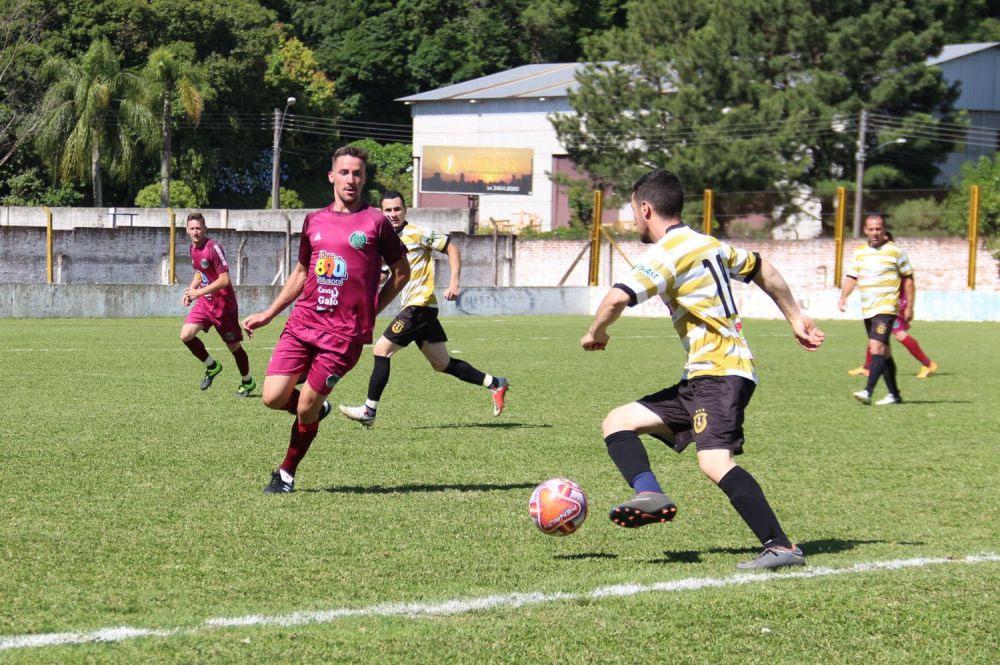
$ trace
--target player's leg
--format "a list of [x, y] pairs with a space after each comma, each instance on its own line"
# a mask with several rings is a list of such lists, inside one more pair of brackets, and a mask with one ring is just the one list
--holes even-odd
[[197, 319], [197, 312], [193, 310], [182, 326], [180, 334], [180, 339], [196, 358], [204, 364], [206, 369], [200, 388], [204, 390], [210, 387], [214, 379], [222, 370], [222, 366], [209, 353], [202, 340], [198, 337], [198, 333], [207, 330], [210, 324]]
[[342, 414], [366, 427], [370, 427], [374, 424], [379, 404], [390, 377], [391, 357], [399, 350], [404, 347], [394, 342], [382, 334], [373, 347], [373, 369], [369, 379], [368, 389], [365, 403], [358, 406], [339, 405], [339, 409]]
[[866, 351], [865, 360], [863, 365], [852, 369], [848, 371], [848, 376], [869, 376], [872, 356], [871, 351], [866, 347]]
[[911, 355], [921, 363], [922, 367], [915, 378], [927, 378], [938, 369], [937, 364], [928, 357], [919, 344], [918, 341], [903, 328], [898, 328], [894, 330], [894, 337], [908, 350]]
[[627, 483], [633, 488], [635, 496], [610, 510], [609, 517], [615, 524], [629, 528], [639, 527], [656, 522], [665, 522], [674, 518], [677, 509], [672, 499], [664, 493], [650, 465], [648, 455], [639, 435], [648, 434], [665, 441], [672, 438], [673, 430], [667, 423], [677, 423], [678, 429], [685, 429], [686, 414], [677, 400], [677, 385], [612, 410], [602, 422], [602, 431], [608, 453]]
[[872, 395], [879, 378], [885, 378], [890, 394], [895, 401], [899, 399], [898, 388], [895, 383], [895, 363], [891, 359], [891, 350], [888, 342], [894, 315], [887, 315], [879, 314], [865, 320], [866, 327], [869, 339], [869, 350], [873, 356], [870, 371], [865, 389], [854, 393], [854, 397], [865, 404], [871, 404]]
[[509, 389], [509, 381], [504, 377], [490, 375], [476, 368], [466, 361], [450, 357], [446, 346], [447, 336], [434, 311], [421, 328], [417, 342], [422, 352], [435, 371], [443, 372], [469, 384], [486, 387], [490, 392], [493, 405], [494, 416], [498, 416], [504, 411], [506, 395]]
[[236, 393], [237, 397], [249, 397], [257, 387], [250, 371], [250, 364], [248, 355], [241, 345], [243, 338], [243, 332], [239, 322], [238, 310], [231, 309], [223, 313], [215, 327], [217, 332], [226, 345], [233, 357], [241, 378], [241, 382]]

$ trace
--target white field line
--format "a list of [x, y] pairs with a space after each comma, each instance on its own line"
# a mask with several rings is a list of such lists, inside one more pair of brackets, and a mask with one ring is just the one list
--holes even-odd
[[953, 558], [927, 557], [898, 560], [861, 562], [845, 568], [814, 567], [794, 571], [742, 573], [716, 578], [690, 578], [651, 584], [625, 584], [600, 587], [584, 593], [515, 593], [474, 598], [445, 600], [437, 603], [393, 603], [374, 605], [366, 607], [297, 612], [283, 615], [254, 615], [208, 618], [200, 625], [188, 628], [150, 629], [125, 626], [104, 628], [94, 631], [0, 636], [0, 651], [88, 643], [117, 642], [140, 637], [168, 637], [178, 635], [189, 635], [208, 630], [231, 627], [276, 626], [290, 627], [307, 624], [328, 623], [347, 617], [403, 617], [414, 618], [456, 615], [500, 609], [507, 609], [561, 601], [626, 597], [648, 593], [666, 593], [745, 585], [793, 579], [806, 579], [951, 564], [974, 564], [986, 562], [1000, 562], [1000, 554], [986, 553]]

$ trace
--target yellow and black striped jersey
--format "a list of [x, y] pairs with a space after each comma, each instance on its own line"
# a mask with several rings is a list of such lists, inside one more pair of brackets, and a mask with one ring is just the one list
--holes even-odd
[[438, 306], [434, 290], [434, 263], [432, 251], [445, 252], [449, 241], [449, 236], [426, 227], [413, 225], [407, 223], [399, 233], [400, 239], [406, 248], [411, 271], [411, 275], [401, 294], [401, 307], [418, 306]]
[[669, 227], [662, 239], [644, 253], [624, 281], [615, 285], [630, 295], [630, 307], [659, 295], [670, 310], [674, 326], [688, 356], [681, 379], [688, 379], [700, 376], [740, 376], [756, 382], [756, 374], [750, 349], [744, 337], [730, 286], [731, 277], [749, 283], [760, 269], [761, 261], [759, 254], [735, 248], [683, 225]]
[[914, 274], [906, 251], [890, 240], [878, 248], [874, 248], [867, 244], [859, 246], [854, 252], [851, 267], [846, 276], [856, 278], [861, 295], [862, 314], [865, 319], [879, 314], [899, 314], [899, 296], [902, 277], [909, 277]]

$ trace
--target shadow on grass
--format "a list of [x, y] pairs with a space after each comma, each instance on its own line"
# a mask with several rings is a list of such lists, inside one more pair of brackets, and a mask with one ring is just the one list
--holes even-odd
[[[876, 544], [913, 545], [923, 545], [923, 542], [891, 542], [879, 540], [821, 539], [823, 540], [804, 541], [797, 543], [806, 555], [837, 553], [848, 551], [860, 545]], [[747, 548], [712, 548], [695, 551], [664, 551], [664, 557], [652, 560], [648, 563], [701, 563], [701, 554], [754, 555], [761, 551], [761, 547], [749, 547]]]
[[604, 559], [617, 559], [618, 555], [610, 553], [598, 552], [592, 553], [583, 553], [575, 554], [555, 555], [553, 558], [557, 560], [568, 560], [566, 561], [577, 560]]
[[974, 402], [971, 400], [947, 400], [943, 399], [921, 400], [915, 400], [909, 399], [904, 396], [904, 400], [902, 406], [918, 404], [970, 404]]
[[553, 425], [545, 424], [522, 423], [516, 422], [488, 422], [484, 423], [451, 423], [435, 425], [410, 427], [410, 429], [418, 430], [423, 429], [447, 429], [470, 428], [496, 429], [535, 428], [551, 428]]
[[322, 492], [338, 494], [384, 494], [407, 493], [423, 493], [453, 491], [476, 492], [502, 491], [528, 489], [533, 489], [537, 483], [513, 483], [509, 484], [412, 484], [392, 486], [334, 486], [325, 488], [297, 490], [301, 492]]

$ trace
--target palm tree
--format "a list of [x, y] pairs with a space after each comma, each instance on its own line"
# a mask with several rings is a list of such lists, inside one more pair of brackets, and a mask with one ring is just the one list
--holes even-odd
[[85, 179], [89, 175], [93, 188], [93, 204], [103, 208], [103, 166], [107, 162], [111, 176], [124, 183], [132, 176], [137, 149], [151, 144], [156, 138], [154, 116], [139, 102], [143, 82], [133, 74], [122, 70], [117, 56], [106, 39], [96, 39], [78, 63], [58, 58], [47, 61], [41, 71], [43, 81], [52, 83], [41, 100], [45, 120], [38, 142], [43, 152], [56, 157], [52, 167], [59, 177]]
[[172, 147], [173, 111], [175, 93], [181, 109], [186, 116], [197, 126], [200, 120], [204, 105], [203, 96], [196, 71], [190, 61], [181, 56], [177, 47], [162, 46], [151, 52], [144, 71], [144, 77], [148, 83], [148, 92], [155, 105], [159, 107], [160, 119], [161, 159], [160, 177], [161, 181], [161, 206], [168, 207], [170, 201], [169, 190]]

